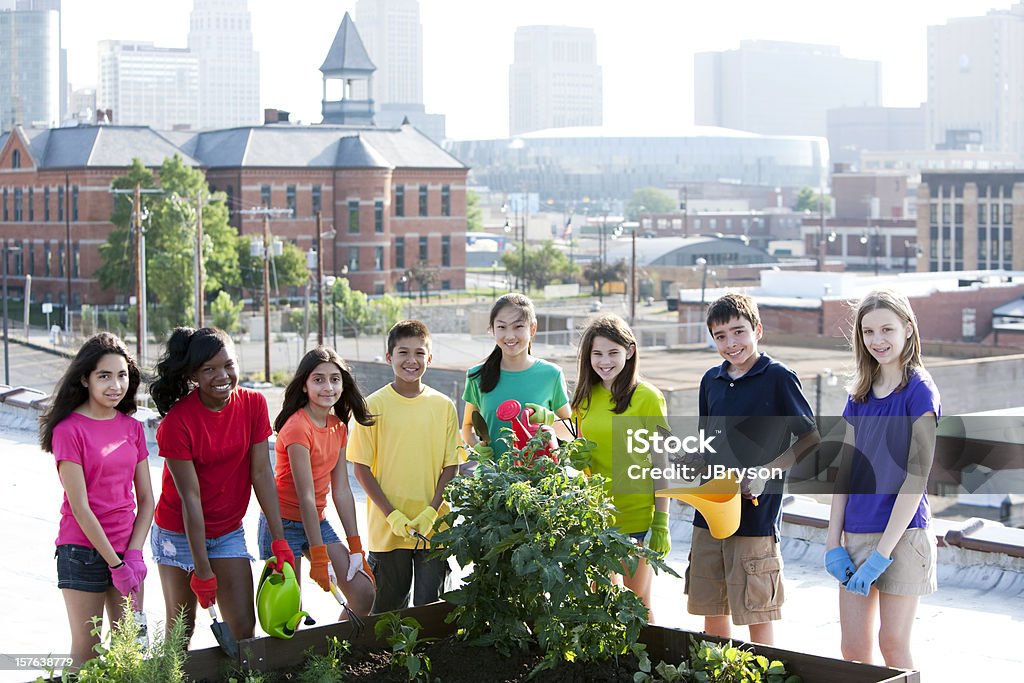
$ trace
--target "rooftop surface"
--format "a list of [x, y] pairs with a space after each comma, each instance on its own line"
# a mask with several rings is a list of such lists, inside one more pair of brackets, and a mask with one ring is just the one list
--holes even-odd
[[[0, 423], [0, 463], [7, 474], [0, 482], [0, 526], [4, 531], [8, 560], [0, 565], [0, 601], [9, 617], [0, 623], [0, 682], [33, 680], [38, 673], [11, 669], [10, 656], [59, 654], [69, 651], [70, 638], [62, 596], [56, 586], [56, 567], [53, 555], [62, 492], [51, 456], [39, 450], [33, 431], [9, 428]], [[914, 629], [914, 653], [924, 681], [1011, 680], [1024, 664], [1024, 574], [1021, 565], [1007, 558], [1004, 567], [972, 565], [970, 557], [949, 555], [957, 549], [940, 548], [939, 592], [922, 599]], [[776, 626], [776, 646], [835, 658], [840, 656], [837, 587], [821, 566], [823, 547], [813, 531], [785, 525], [783, 546], [787, 597], [783, 621]], [[703, 620], [686, 613], [682, 580], [662, 575], [654, 580], [654, 601], [658, 624], [700, 631]], [[680, 575], [684, 574], [689, 547], [689, 524], [684, 518], [687, 509], [679, 503], [673, 514], [673, 550], [667, 561]], [[159, 580], [147, 546], [144, 553], [151, 565], [145, 588], [145, 608], [151, 628], [164, 619]], [[339, 610], [331, 597], [314, 587], [304, 594], [304, 606], [322, 624], [336, 617]], [[199, 614], [193, 648], [216, 646], [207, 616]], [[245, 523], [250, 552], [254, 551], [258, 507], [253, 499]], [[356, 487], [357, 509], [361, 528], [365, 528], [365, 494]], [[158, 485], [161, 464], [158, 457], [150, 457], [153, 480]], [[338, 525], [336, 513], [329, 507], [329, 520]], [[746, 638], [745, 627], [733, 635]], [[254, 562], [254, 578], [260, 569]]]

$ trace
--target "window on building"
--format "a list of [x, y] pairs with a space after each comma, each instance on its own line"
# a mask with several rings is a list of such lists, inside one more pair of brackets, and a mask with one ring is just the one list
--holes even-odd
[[51, 277], [52, 261], [51, 249], [49, 241], [45, 241], [43, 249], [43, 257], [44, 275], [47, 277]]
[[441, 289], [445, 291], [447, 291], [451, 289], [451, 281], [446, 279], [441, 281]]
[[428, 216], [428, 211], [427, 197], [428, 195], [428, 185], [419, 185], [419, 216]]
[[395, 268], [401, 269], [405, 269], [405, 241], [404, 237], [396, 237], [394, 242], [395, 254], [394, 262]]
[[295, 218], [297, 208], [296, 189], [296, 185], [288, 185], [286, 188], [286, 197], [287, 207], [291, 212], [291, 217]]
[[34, 245], [34, 241], [30, 240], [27, 246], [27, 256], [28, 274], [35, 277], [35, 262]]
[[428, 261], [428, 238], [425, 236], [421, 236], [419, 239], [419, 261]]
[[267, 208], [271, 208], [271, 189], [270, 185], [262, 185], [260, 190], [261, 194], [261, 203], [263, 207]]
[[231, 214], [235, 209], [233, 198], [233, 185], [227, 185], [225, 190], [226, 200], [226, 206], [229, 216], [229, 223]]
[[314, 215], [322, 211], [322, 185], [314, 185], [312, 188], [312, 211]]
[[28, 222], [35, 222], [34, 207], [34, 188], [28, 188], [27, 204]]
[[15, 149], [12, 153], [12, 162], [11, 166], [13, 169], [17, 169], [21, 167], [21, 154], [20, 150]]
[[24, 276], [24, 255], [22, 249], [22, 245], [20, 241], [16, 241], [11, 252], [11, 256], [13, 256], [13, 267], [12, 271], [15, 276]]
[[72, 187], [72, 196], [71, 219], [73, 222], [77, 222], [79, 219], [78, 201], [79, 195], [79, 188], [77, 185]]
[[384, 204], [383, 200], [375, 200], [374, 205], [374, 233], [384, 233]]
[[374, 270], [379, 271], [383, 271], [384, 267], [384, 246], [376, 246], [374, 253]]
[[3, 188], [2, 201], [2, 217], [5, 222], [9, 221], [9, 203], [8, 205], [9, 197], [9, 191], [7, 187]]
[[451, 266], [451, 236], [446, 235], [442, 237], [441, 243], [442, 253], [441, 251], [442, 266], [446, 267]]
[[451, 216], [450, 188], [450, 185], [444, 184], [441, 188], [441, 216]]
[[405, 189], [404, 185], [397, 185], [395, 188], [395, 202], [394, 206], [395, 216], [404, 217], [405, 209], [404, 205], [405, 193]]
[[1006, 202], [1003, 206], [1003, 212], [1002, 221], [1003, 225], [1012, 225], [1012, 221], [1013, 209], [1012, 204]]
[[348, 250], [348, 261], [347, 259], [349, 273], [359, 271], [359, 247], [349, 247]]
[[[43, 199], [44, 221], [48, 223], [51, 219], [50, 210], [50, 188], [45, 186], [43, 193]], [[118, 195], [112, 195], [115, 197]]]
[[65, 218], [65, 190], [64, 186], [58, 186], [57, 191], [57, 218], [58, 222], [64, 222]]
[[80, 278], [80, 246], [79, 242], [74, 242], [72, 249], [72, 278]]
[[23, 207], [23, 192], [22, 188], [14, 188], [13, 193], [13, 218], [14, 222], [20, 222], [24, 220]]
[[57, 257], [58, 261], [57, 266], [57, 271], [58, 277], [65, 277], [65, 246], [64, 242], [58, 242], [58, 252]]
[[359, 233], [359, 200], [349, 200], [348, 205], [348, 229], [349, 233]]

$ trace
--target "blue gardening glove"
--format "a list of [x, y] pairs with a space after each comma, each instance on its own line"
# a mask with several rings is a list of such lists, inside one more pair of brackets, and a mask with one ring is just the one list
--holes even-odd
[[846, 585], [846, 590], [863, 596], [867, 596], [872, 585], [891, 564], [892, 560], [881, 555], [878, 551], [874, 550], [871, 555], [857, 570]]
[[828, 573], [843, 585], [846, 585], [857, 569], [846, 549], [842, 545], [826, 552], [824, 558], [824, 565]]
[[671, 542], [668, 523], [669, 519], [668, 512], [655, 511], [651, 528], [649, 544], [650, 549], [659, 554], [663, 560], [671, 550]]
[[494, 455], [493, 448], [483, 442], [479, 442], [473, 446], [472, 449], [476, 454], [479, 460], [488, 460], [493, 459]]
[[526, 403], [524, 407], [533, 411], [529, 418], [530, 424], [541, 424], [549, 426], [554, 424], [556, 417], [555, 413], [546, 407], [533, 403]]

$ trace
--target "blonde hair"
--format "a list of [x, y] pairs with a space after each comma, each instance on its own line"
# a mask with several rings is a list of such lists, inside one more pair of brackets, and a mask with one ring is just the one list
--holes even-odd
[[862, 319], [867, 313], [881, 309], [889, 310], [897, 316], [903, 323], [911, 325], [911, 332], [901, 353], [900, 359], [902, 375], [901, 381], [894, 391], [902, 390], [907, 384], [913, 371], [923, 367], [920, 336], [916, 317], [907, 298], [893, 289], [879, 289], [871, 292], [861, 299], [857, 306], [851, 338], [855, 366], [853, 378], [848, 388], [852, 401], [860, 403], [865, 402], [880, 368], [878, 363], [865, 346], [863, 339]]

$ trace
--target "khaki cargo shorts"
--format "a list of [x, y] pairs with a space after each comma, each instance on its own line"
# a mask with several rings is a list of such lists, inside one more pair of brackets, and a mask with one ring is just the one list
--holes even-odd
[[[937, 551], [935, 539], [930, 529], [913, 528], [905, 531], [893, 550], [892, 557], [893, 562], [881, 575], [874, 585], [880, 592], [896, 595], [909, 596], [924, 596], [937, 591], [936, 565]], [[844, 532], [845, 547], [855, 565], [859, 567], [877, 547], [883, 533], [854, 533]]]
[[706, 616], [731, 615], [733, 623], [739, 626], [769, 622], [781, 619], [781, 608], [784, 601], [783, 574], [783, 562], [778, 545], [772, 536], [754, 537], [734, 536], [721, 540], [713, 538], [707, 529], [694, 526], [688, 566], [685, 575], [688, 613]]

